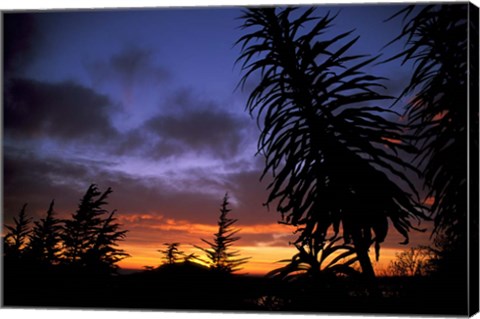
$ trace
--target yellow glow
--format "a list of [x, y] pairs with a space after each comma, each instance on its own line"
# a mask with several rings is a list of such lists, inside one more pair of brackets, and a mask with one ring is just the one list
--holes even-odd
[[[190, 234], [204, 234], [209, 237], [218, 231], [218, 225], [203, 224], [195, 223], [191, 223], [187, 221], [169, 219], [164, 224], [151, 225], [149, 228], [156, 230], [169, 231], [183, 231]], [[270, 224], [248, 225], [237, 225], [234, 227], [241, 230], [241, 234], [262, 234], [275, 233], [290, 234], [294, 230], [292, 226], [284, 225], [276, 223]]]
[[[218, 225], [214, 224], [192, 223], [186, 220], [181, 220], [170, 218], [165, 218], [158, 214], [133, 214], [123, 217], [123, 222], [128, 225], [129, 230], [126, 241], [121, 243], [120, 247], [132, 256], [119, 262], [119, 267], [131, 269], [142, 269], [146, 266], [157, 267], [163, 263], [162, 256], [158, 251], [164, 249], [164, 243], [180, 242], [179, 249], [186, 254], [194, 253], [199, 257], [203, 257], [204, 253], [193, 246], [207, 247], [200, 239], [212, 240], [213, 236], [218, 230]], [[290, 226], [276, 223], [269, 224], [245, 225], [237, 224], [236, 228], [240, 229], [239, 235], [241, 239], [232, 248], [240, 251], [240, 257], [251, 257], [245, 265], [241, 273], [263, 275], [283, 265], [279, 260], [289, 259], [298, 251], [287, 243], [293, 239], [292, 234], [294, 228]], [[397, 231], [391, 231], [387, 237], [387, 241], [381, 245], [379, 262], [375, 261], [375, 255], [373, 247], [370, 252], [370, 258], [377, 272], [380, 273], [387, 268], [391, 260], [395, 259], [395, 254], [409, 247], [419, 245], [429, 245], [429, 232], [410, 232], [410, 239], [411, 244], [407, 246], [399, 245], [404, 239]], [[428, 229], [428, 223], [422, 224]]]
[[[235, 248], [240, 251], [242, 257], [251, 257], [239, 273], [247, 273], [255, 275], [264, 275], [269, 272], [284, 265], [284, 263], [279, 263], [280, 260], [289, 259], [297, 252], [295, 248], [291, 246], [279, 247], [245, 246], [240, 246]], [[163, 263], [162, 256], [157, 250], [152, 247], [145, 248], [137, 245], [124, 245], [121, 247], [133, 256], [118, 263], [121, 268], [134, 269], [144, 269], [144, 266], [152, 266], [156, 267]], [[379, 262], [375, 261], [375, 254], [372, 248], [370, 252], [370, 258], [374, 267], [378, 274], [381, 274], [388, 266], [391, 260], [395, 259], [395, 254], [402, 251], [404, 249], [390, 248], [381, 248], [380, 257]], [[187, 254], [193, 253], [202, 258], [202, 252], [194, 247], [180, 247]], [[158, 249], [164, 249], [159, 246]]]

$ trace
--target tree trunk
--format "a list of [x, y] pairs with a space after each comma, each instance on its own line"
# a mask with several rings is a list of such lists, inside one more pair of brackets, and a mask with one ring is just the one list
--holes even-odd
[[374, 270], [368, 254], [370, 243], [366, 241], [364, 237], [360, 234], [360, 230], [353, 236], [353, 242], [359, 262], [361, 266], [363, 278], [365, 280], [365, 284], [371, 296], [375, 297], [379, 297], [380, 293], [377, 282]]

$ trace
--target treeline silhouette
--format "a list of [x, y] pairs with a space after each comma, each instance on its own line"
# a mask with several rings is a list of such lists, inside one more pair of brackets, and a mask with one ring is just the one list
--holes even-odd
[[436, 293], [440, 288], [442, 269], [448, 250], [448, 241], [444, 241], [444, 249], [421, 247], [402, 252], [389, 268], [389, 277], [381, 277], [375, 282], [381, 296], [372, 295], [368, 289], [370, 285], [356, 265], [358, 257], [353, 246], [340, 243], [341, 237], [328, 240], [320, 250], [314, 251], [313, 241], [303, 246], [296, 244], [298, 251], [283, 267], [273, 270], [264, 277], [235, 274], [248, 259], [231, 250], [233, 243], [239, 239], [238, 232], [233, 226], [237, 220], [229, 218], [228, 195], [223, 198], [218, 221], [218, 229], [212, 241], [203, 240], [210, 248], [196, 247], [205, 255], [187, 254], [180, 250], [180, 242], [165, 243], [165, 249], [160, 250], [162, 263], [157, 267], [146, 267], [146, 271], [138, 271], [128, 274], [119, 272], [117, 262], [130, 255], [116, 246], [127, 234], [114, 219], [115, 210], [110, 212], [104, 208], [111, 189], [101, 193], [95, 185], [91, 185], [81, 200], [77, 210], [69, 219], [57, 219], [52, 200], [44, 217], [34, 222], [27, 215], [27, 204], [23, 205], [12, 225], [5, 226], [8, 231], [3, 239], [4, 245], [4, 306], [121, 308], [132, 309], [188, 309], [317, 312], [408, 313], [455, 313], [459, 309], [436, 305], [437, 298], [422, 298], [423, 306], [418, 308], [418, 298], [426, 293]]
[[94, 183], [88, 189], [70, 219], [57, 219], [54, 209], [54, 200], [50, 205], [44, 218], [34, 222], [27, 216], [25, 204], [13, 221], [13, 225], [5, 225], [7, 232], [3, 239], [4, 285], [4, 305], [9, 306], [124, 308], [177, 309], [240, 309], [255, 308], [256, 304], [250, 300], [258, 298], [255, 288], [259, 283], [257, 278], [234, 275], [249, 258], [239, 256], [239, 251], [232, 250], [233, 243], [240, 239], [238, 232], [233, 226], [237, 220], [229, 218], [228, 195], [224, 195], [218, 222], [218, 230], [212, 242], [203, 240], [210, 248], [197, 247], [206, 257], [200, 257], [195, 254], [186, 255], [179, 249], [180, 243], [165, 243], [166, 248], [161, 251], [163, 263], [157, 267], [145, 266], [146, 270], [127, 275], [119, 272], [118, 262], [130, 255], [117, 246], [126, 236], [127, 230], [122, 230], [114, 217], [116, 210], [109, 212], [105, 207], [111, 188], [102, 193]]
[[115, 211], [110, 212], [104, 208], [107, 198], [112, 191], [110, 187], [103, 193], [92, 183], [80, 201], [78, 208], [70, 219], [62, 220], [57, 218], [54, 209], [54, 201], [51, 202], [44, 218], [34, 222], [32, 227], [32, 218], [26, 216], [27, 204], [23, 205], [12, 226], [6, 225], [7, 232], [3, 239], [4, 285], [4, 305], [55, 306], [82, 306], [101, 296], [109, 286], [109, 280], [118, 270], [117, 262], [129, 256], [124, 250], [118, 248], [118, 242], [125, 238], [126, 230], [119, 230], [120, 226], [114, 217]]

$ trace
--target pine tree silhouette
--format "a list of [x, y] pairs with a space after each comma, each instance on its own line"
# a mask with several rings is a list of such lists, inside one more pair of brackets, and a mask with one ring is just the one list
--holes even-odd
[[13, 217], [14, 225], [4, 225], [8, 231], [4, 237], [3, 254], [3, 288], [4, 304], [21, 301], [32, 281], [31, 271], [32, 265], [28, 257], [29, 243], [28, 238], [31, 231], [30, 224], [31, 218], [27, 217], [26, 212], [27, 204], [24, 204], [17, 217]]
[[[71, 220], [66, 220], [62, 236], [64, 247], [64, 263], [76, 267], [95, 272], [110, 272], [116, 269], [115, 263], [128, 256], [123, 250], [116, 248], [116, 242], [125, 238], [126, 231], [118, 231], [120, 225], [114, 222], [113, 216], [115, 212], [110, 213], [102, 207], [107, 204], [106, 199], [112, 191], [110, 187], [102, 194], [94, 183], [90, 186], [80, 202], [78, 210], [73, 214]], [[106, 218], [102, 216], [109, 214]]]
[[228, 199], [228, 194], [225, 194], [221, 207], [218, 223], [218, 232], [214, 236], [213, 243], [202, 238], [202, 241], [210, 246], [210, 248], [203, 248], [198, 246], [194, 246], [206, 253], [207, 260], [199, 259], [203, 262], [209, 265], [211, 269], [221, 272], [230, 273], [240, 270], [242, 264], [245, 264], [250, 257], [238, 258], [240, 254], [239, 251], [232, 251], [231, 248], [234, 242], [238, 241], [241, 237], [235, 236], [239, 229], [232, 228], [233, 225], [238, 219], [232, 219], [227, 216], [231, 210], [228, 207], [229, 204]]
[[45, 218], [40, 219], [40, 221], [35, 221], [33, 230], [30, 236], [29, 252], [33, 259], [40, 262], [53, 265], [58, 264], [60, 259], [61, 247], [61, 240], [62, 220], [55, 218], [54, 208], [54, 200], [52, 200], [46, 214]]
[[13, 218], [14, 222], [14, 226], [6, 225], [5, 226], [8, 231], [4, 238], [4, 256], [9, 257], [19, 258], [22, 254], [28, 243], [28, 237], [31, 232], [30, 225], [32, 218], [26, 216], [26, 210], [27, 204], [24, 204], [17, 217]]
[[185, 255], [177, 248], [181, 245], [180, 244], [176, 242], [174, 243], [164, 243], [164, 244], [167, 248], [164, 250], [159, 250], [157, 251], [163, 254], [162, 260], [163, 259], [164, 260], [164, 264], [168, 264], [171, 265], [176, 263], [180, 260], [180, 256], [181, 256]]
[[131, 256], [122, 249], [117, 248], [117, 242], [124, 239], [126, 236], [127, 230], [119, 231], [120, 224], [114, 222], [117, 220], [113, 217], [116, 212], [114, 209], [104, 221], [103, 219], [103, 225], [99, 228], [94, 245], [88, 252], [86, 256], [87, 263], [92, 269], [92, 271], [106, 273], [114, 272], [118, 269], [118, 265], [115, 264], [128, 256]]

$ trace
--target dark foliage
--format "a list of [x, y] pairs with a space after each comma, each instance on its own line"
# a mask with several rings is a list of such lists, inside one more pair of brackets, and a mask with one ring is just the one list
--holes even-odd
[[106, 273], [115, 272], [118, 268], [117, 262], [130, 256], [122, 249], [117, 248], [118, 242], [125, 238], [127, 230], [118, 231], [121, 225], [115, 222], [116, 220], [113, 216], [116, 211], [112, 211], [107, 218], [102, 221], [102, 225], [98, 230], [93, 247], [88, 252], [86, 256], [87, 264], [91, 268], [96, 270], [94, 271], [102, 271]]
[[4, 306], [50, 306], [87, 307], [97, 303], [110, 291], [114, 273], [118, 267], [116, 263], [129, 255], [117, 247], [117, 242], [125, 237], [126, 231], [119, 231], [120, 225], [115, 222], [114, 211], [109, 213], [102, 208], [111, 189], [101, 195], [95, 185], [91, 185], [82, 199], [77, 212], [73, 214], [72, 219], [63, 221], [55, 218], [53, 200], [50, 205], [45, 217], [34, 222], [33, 230], [30, 226], [31, 218], [26, 217], [26, 205], [24, 205], [18, 216], [14, 218], [14, 226], [5, 225], [9, 231], [4, 238], [4, 253], [3, 257], [4, 271]]
[[289, 263], [285, 266], [274, 270], [268, 274], [269, 276], [280, 277], [289, 280], [299, 280], [299, 278], [310, 280], [314, 280], [318, 282], [322, 285], [322, 281], [331, 281], [340, 276], [355, 276], [359, 273], [355, 269], [351, 267], [354, 263], [358, 262], [358, 257], [354, 257], [355, 253], [355, 249], [349, 245], [338, 245], [339, 237], [325, 244], [320, 251], [316, 251], [310, 246], [305, 247], [301, 246], [296, 247], [299, 252], [290, 259], [280, 261]]
[[[401, 33], [394, 41], [404, 40], [407, 44], [404, 51], [390, 59], [402, 59], [403, 63], [410, 61], [415, 62], [415, 68], [408, 85], [401, 95], [414, 94], [406, 106], [410, 128], [414, 129], [414, 140], [419, 148], [418, 163], [422, 167], [426, 183], [429, 188], [428, 196], [435, 199], [431, 208], [435, 223], [435, 232], [447, 232], [451, 238], [466, 234], [467, 192], [467, 119], [468, 107], [467, 98], [468, 78], [467, 74], [468, 66], [468, 4], [457, 5], [428, 5], [419, 10], [415, 5], [407, 7], [394, 16], [401, 15], [407, 20]], [[471, 134], [472, 138], [478, 141], [478, 134]]]
[[239, 258], [240, 252], [231, 249], [234, 242], [238, 241], [241, 237], [236, 236], [239, 230], [232, 227], [237, 221], [237, 219], [232, 219], [227, 216], [231, 210], [228, 207], [229, 204], [228, 199], [228, 194], [225, 194], [221, 207], [218, 223], [218, 232], [214, 236], [213, 243], [204, 239], [201, 240], [210, 246], [210, 248], [203, 248], [196, 246], [199, 249], [203, 251], [206, 255], [206, 260], [199, 259], [209, 265], [212, 270], [228, 273], [232, 273], [241, 269], [241, 265], [246, 263], [249, 257]]
[[[354, 283], [360, 283], [361, 279], [360, 272], [351, 267], [359, 261], [353, 246], [337, 243], [341, 240], [341, 236], [323, 245], [321, 250], [315, 250], [311, 245], [303, 246], [296, 245], [298, 252], [290, 259], [282, 260], [286, 265], [270, 272], [267, 276], [287, 282], [291, 285], [294, 293], [288, 293], [283, 295], [283, 303], [296, 306], [305, 304], [306, 299], [317, 298], [324, 301], [348, 298], [348, 294], [356, 290]], [[282, 295], [277, 293], [273, 296], [279, 297]]]
[[64, 253], [63, 254], [63, 262], [67, 265], [90, 272], [106, 273], [114, 271], [117, 267], [115, 264], [122, 259], [129, 256], [121, 249], [116, 248], [116, 242], [123, 239], [126, 235], [126, 231], [119, 231], [120, 224], [115, 223], [114, 215], [115, 211], [110, 213], [102, 207], [107, 204], [106, 199], [112, 191], [109, 187], [104, 193], [100, 192], [95, 184], [90, 185], [90, 186], [80, 202], [78, 210], [73, 214], [71, 219], [65, 221], [65, 227], [62, 236]]
[[[467, 3], [460, 4], [417, 6], [410, 5], [392, 17], [403, 16], [404, 28], [394, 41], [406, 41], [405, 50], [390, 59], [401, 59], [403, 63], [414, 62], [414, 70], [409, 83], [401, 96], [413, 95], [405, 107], [409, 125], [414, 133], [413, 140], [419, 148], [416, 164], [422, 167], [428, 197], [435, 199], [430, 211], [434, 221], [434, 231], [437, 253], [435, 280], [437, 280], [440, 302], [451, 302], [453, 308], [463, 311], [467, 310], [468, 260], [468, 243], [477, 248], [469, 252], [478, 257], [478, 204], [473, 204], [470, 209], [477, 207], [468, 217], [468, 187], [475, 198], [470, 200], [478, 202], [478, 29], [478, 9]], [[469, 161], [468, 153], [477, 155], [470, 156], [471, 182], [469, 186], [467, 173]], [[478, 258], [476, 258], [474, 269], [474, 278], [478, 278]], [[468, 227], [472, 227], [472, 237], [468, 237]], [[476, 93], [468, 95], [469, 85]], [[478, 291], [478, 285], [472, 292]]]
[[396, 253], [396, 258], [390, 262], [387, 271], [389, 275], [398, 277], [405, 276], [426, 276], [434, 272], [436, 268], [435, 264], [439, 254], [432, 248], [425, 246], [418, 246], [416, 247], [412, 247], [399, 253]]
[[411, 219], [422, 220], [426, 217], [409, 192], [415, 195], [415, 190], [406, 175], [406, 170], [417, 171], [414, 167], [402, 160], [397, 152], [413, 152], [414, 148], [406, 141], [401, 125], [387, 120], [383, 115], [395, 113], [375, 103], [390, 98], [378, 92], [383, 86], [380, 77], [368, 74], [362, 70], [376, 59], [346, 54], [359, 38], [351, 38], [351, 32], [328, 37], [326, 31], [334, 19], [330, 14], [320, 17], [314, 16], [314, 9], [303, 10], [295, 9], [258, 8], [246, 10], [242, 18], [244, 22], [242, 27], [252, 31], [237, 40], [242, 46], [241, 63], [245, 73], [240, 83], [244, 84], [255, 72], [261, 76], [260, 82], [251, 92], [247, 106], [250, 113], [255, 114], [262, 129], [257, 150], [267, 158], [262, 177], [271, 172], [274, 181], [267, 187], [271, 191], [266, 204], [275, 202], [284, 222], [297, 226], [300, 234], [297, 243], [304, 244], [313, 240], [313, 250], [322, 250], [330, 227], [337, 234], [342, 226], [345, 243], [353, 241], [364, 273], [372, 278], [374, 274], [367, 252], [373, 242], [378, 255], [380, 244], [386, 237], [389, 223], [408, 240], [408, 232], [412, 228]]
[[26, 210], [27, 204], [24, 204], [17, 217], [13, 218], [14, 226], [6, 225], [5, 226], [8, 231], [4, 238], [4, 256], [15, 258], [20, 258], [28, 242], [28, 237], [31, 232], [30, 225], [32, 219], [26, 216]]
[[158, 250], [159, 252], [163, 254], [162, 260], [163, 259], [165, 264], [173, 264], [178, 262], [181, 256], [184, 256], [184, 253], [180, 251], [179, 250], [178, 248], [180, 244], [178, 243], [167, 243], [163, 244], [167, 247], [165, 250]]
[[[127, 275], [120, 273], [115, 276], [102, 276], [97, 272], [87, 272], [71, 264], [51, 264], [32, 262], [31, 254], [26, 254], [20, 259], [4, 258], [4, 306], [17, 306], [119, 309], [173, 309], [259, 311], [371, 313], [383, 314], [391, 313], [426, 314], [459, 314], [458, 310], [447, 303], [438, 304], [433, 298], [423, 298], [427, 296], [434, 296], [438, 289], [437, 282], [429, 279], [392, 278], [379, 278], [378, 285], [384, 297], [380, 299], [369, 296], [356, 273], [351, 267], [357, 259], [351, 245], [337, 245], [341, 238], [336, 238], [322, 248], [317, 255], [312, 254], [312, 246], [299, 246], [299, 252], [286, 267], [275, 272], [282, 278], [288, 277], [293, 280], [279, 280], [275, 278], [238, 275], [222, 271], [213, 271], [208, 267], [188, 260], [167, 263], [157, 268]], [[53, 201], [45, 218], [36, 223], [36, 229], [54, 229], [45, 225], [57, 225], [59, 221], [54, 218]], [[118, 232], [108, 226], [114, 224], [111, 212], [101, 225], [106, 233]], [[25, 224], [25, 209], [22, 209], [15, 223]], [[227, 220], [228, 202], [225, 198], [221, 210], [225, 215], [223, 220]], [[20, 251], [28, 252], [30, 243], [26, 243]], [[101, 247], [106, 241], [97, 239], [97, 246]], [[418, 299], [422, 297], [422, 307], [418, 307]], [[170, 244], [167, 248], [179, 246]], [[99, 248], [91, 251], [103, 251]]]
[[40, 219], [39, 221], [35, 221], [32, 233], [30, 236], [29, 250], [28, 252], [35, 261], [55, 265], [59, 263], [61, 251], [61, 242], [62, 220], [55, 218], [54, 207], [54, 201], [52, 200], [46, 214], [45, 218]]

